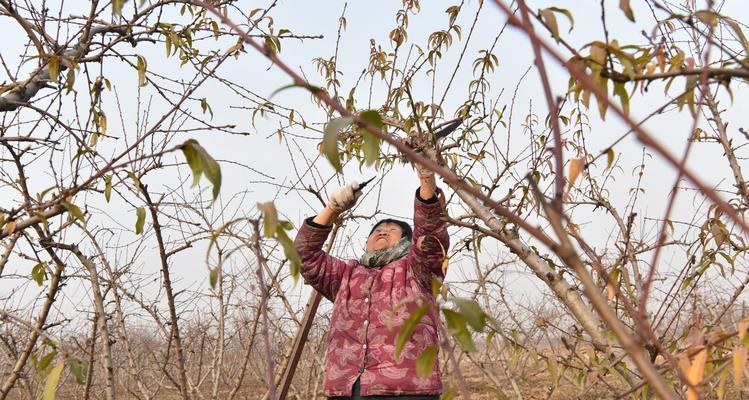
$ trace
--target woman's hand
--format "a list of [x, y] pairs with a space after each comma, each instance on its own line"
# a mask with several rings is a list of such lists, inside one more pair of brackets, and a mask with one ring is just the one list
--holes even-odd
[[326, 206], [312, 221], [321, 225], [329, 225], [342, 213], [352, 208], [356, 203], [362, 192], [358, 190], [359, 188], [359, 184], [357, 181], [353, 181], [333, 192]]
[[[420, 189], [419, 196], [423, 199], [430, 199], [435, 195], [436, 183], [434, 172], [428, 168], [417, 163], [414, 163], [415, 167], [420, 183]], [[421, 154], [432, 160], [436, 160], [436, 155], [432, 149], [428, 149]]]

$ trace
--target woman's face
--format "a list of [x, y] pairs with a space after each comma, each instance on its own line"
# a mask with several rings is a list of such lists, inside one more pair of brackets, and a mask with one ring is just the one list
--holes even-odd
[[382, 251], [388, 249], [399, 241], [402, 236], [402, 231], [399, 225], [392, 223], [384, 223], [377, 226], [377, 227], [368, 238], [366, 248], [366, 252]]

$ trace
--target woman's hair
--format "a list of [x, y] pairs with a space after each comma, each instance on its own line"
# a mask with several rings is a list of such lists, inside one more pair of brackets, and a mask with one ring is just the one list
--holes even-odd
[[375, 229], [380, 225], [385, 223], [389, 223], [398, 225], [401, 229], [401, 237], [411, 240], [413, 236], [411, 226], [406, 222], [390, 218], [389, 218], [378, 221], [373, 227], [368, 236], [371, 236]]

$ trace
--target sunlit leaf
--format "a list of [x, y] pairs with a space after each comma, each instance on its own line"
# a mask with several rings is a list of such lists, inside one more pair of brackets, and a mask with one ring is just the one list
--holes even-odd
[[[704, 376], [705, 366], [707, 359], [707, 350], [708, 349], [704, 348], [699, 351], [692, 362], [687, 375], [689, 382], [695, 386], [699, 384], [702, 380]], [[689, 400], [695, 400], [699, 397], [696, 391], [690, 388], [688, 389], [687, 398]]]
[[135, 233], [138, 234], [142, 234], [144, 229], [145, 220], [146, 212], [144, 208], [139, 206], [136, 210], [136, 214]]
[[193, 181], [192, 186], [197, 185], [203, 173], [213, 186], [212, 196], [214, 200], [218, 197], [222, 183], [222, 176], [220, 166], [212, 156], [194, 139], [189, 139], [182, 144], [181, 148], [188, 164], [193, 174]]
[[442, 275], [445, 276], [447, 272], [448, 266], [449, 268], [450, 258], [448, 257], [444, 257], [442, 262], [441, 267]]
[[257, 207], [263, 214], [263, 233], [265, 237], [275, 237], [278, 227], [278, 216], [276, 208], [273, 202], [266, 202], [264, 203], [257, 203]]
[[719, 382], [716, 389], [716, 393], [717, 397], [719, 400], [723, 400], [725, 397], [725, 393], [726, 393], [725, 389], [726, 383], [728, 379], [729, 374], [729, 370], [725, 367], [720, 373], [719, 378]]
[[65, 365], [64, 361], [60, 360], [50, 372], [47, 377], [42, 395], [42, 400], [54, 400], [56, 396], [56, 392], [60, 377]]
[[14, 233], [16, 228], [17, 223], [15, 220], [11, 220], [4, 224], [3, 232], [7, 235], [10, 235]]
[[58, 80], [60, 71], [60, 60], [58, 56], [50, 56], [48, 67], [48, 72], [50, 79], [57, 84]]
[[732, 356], [733, 375], [735, 387], [741, 387], [741, 383], [745, 369], [746, 364], [747, 360], [747, 347], [740, 345], [734, 348]]
[[557, 20], [555, 15], [552, 10], [547, 8], [548, 9], [543, 9], [539, 11], [540, 16], [551, 32], [553, 37], [557, 42], [560, 40], [559, 31]]
[[574, 19], [572, 14], [569, 10], [557, 7], [550, 7], [547, 9], [558, 13], [559, 13], [563, 15], [568, 19], [570, 23], [570, 27], [569, 32], [573, 31], [574, 25]]
[[338, 147], [338, 137], [341, 131], [350, 125], [354, 120], [350, 117], [341, 117], [329, 121], [324, 130], [323, 149], [324, 154], [336, 170], [340, 172], [342, 168], [339, 158]]
[[296, 281], [300, 275], [301, 267], [301, 258], [293, 242], [284, 230], [282, 224], [279, 224], [277, 230], [277, 239], [282, 245], [284, 252], [284, 256], [289, 260], [290, 266], [290, 273], [293, 278]]
[[575, 183], [578, 177], [581, 173], [583, 169], [584, 165], [584, 160], [580, 158], [576, 158], [569, 161], [569, 176], [570, 186], [574, 186]]
[[406, 343], [408, 342], [416, 327], [430, 308], [430, 304], [424, 304], [413, 311], [409, 318], [404, 323], [400, 329], [396, 337], [395, 348], [395, 356], [396, 360], [400, 360], [401, 353]]
[[73, 204], [69, 202], [63, 200], [62, 204], [66, 209], [70, 215], [71, 215], [76, 219], [84, 223], [85, 223], [85, 218], [83, 213], [80, 209], [80, 208]]
[[37, 263], [32, 269], [31, 275], [32, 275], [33, 280], [37, 283], [39, 287], [41, 287], [44, 281], [46, 276], [46, 272], [43, 264], [41, 263]]
[[611, 301], [614, 299], [616, 292], [616, 287], [618, 286], [619, 278], [621, 274], [621, 270], [618, 268], [614, 268], [609, 275], [607, 284], [608, 300]]
[[631, 10], [630, 0], [620, 0], [620, 3], [619, 8], [624, 12], [628, 19], [630, 19], [634, 23], [635, 19], [632, 9]]
[[735, 20], [728, 18], [724, 18], [724, 19], [732, 29], [738, 37], [741, 43], [744, 48], [745, 54], [749, 52], [749, 42], [746, 37], [743, 31], [739, 25]]
[[111, 197], [112, 185], [112, 175], [105, 175], [104, 178], [105, 184], [105, 188], [104, 193], [106, 202], [109, 202]]
[[699, 10], [693, 14], [702, 22], [707, 25], [714, 26], [718, 23], [718, 15], [714, 11], [710, 10]]
[[123, 6], [128, 0], [112, 0], [112, 8], [113, 14], [118, 16], [122, 14], [121, 13]]
[[139, 55], [137, 57], [136, 66], [138, 74], [138, 85], [142, 87], [147, 84], [146, 74], [147, 66], [147, 62], [145, 58]]

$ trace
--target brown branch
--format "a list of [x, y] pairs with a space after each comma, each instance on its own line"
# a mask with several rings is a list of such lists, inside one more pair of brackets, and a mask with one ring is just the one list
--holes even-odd
[[263, 268], [266, 262], [265, 258], [262, 253], [260, 247], [260, 233], [259, 225], [257, 220], [249, 220], [253, 227], [252, 249], [255, 255], [258, 265], [256, 272], [261, 290], [261, 300], [258, 312], [262, 314], [263, 322], [263, 327], [264, 349], [266, 365], [266, 377], [269, 390], [270, 400], [277, 400], [274, 376], [274, 362], [272, 354], [270, 338], [268, 327], [269, 326], [267, 309], [268, 293], [268, 289], [264, 282]]
[[171, 324], [171, 337], [174, 341], [177, 358], [177, 364], [179, 375], [179, 389], [182, 399], [189, 399], [187, 379], [185, 367], [185, 359], [183, 353], [183, 348], [179, 330], [178, 319], [175, 304], [175, 296], [173, 292], [169, 270], [168, 259], [162, 235], [161, 228], [158, 218], [158, 205], [153, 202], [150, 197], [147, 186], [141, 183], [140, 186], [141, 192], [149, 208], [158, 245], [161, 264], [161, 269], [163, 280], [163, 284], [167, 298]]
[[528, 9], [524, 0], [518, 0], [519, 10], [520, 8], [524, 26], [531, 41], [535, 59], [535, 63], [538, 69], [542, 84], [543, 89], [547, 104], [554, 140], [555, 178], [555, 200], [554, 204], [560, 211], [562, 206], [561, 202], [564, 189], [564, 172], [563, 167], [564, 163], [563, 150], [558, 114], [558, 108], [552, 94], [547, 72], [540, 50], [539, 39], [535, 33], [530, 19], [528, 15]]
[[[719, 209], [733, 220], [745, 233], [749, 234], [749, 224], [738, 214], [736, 210], [723, 200], [719, 196], [715, 191], [704, 183], [696, 175], [686, 168], [679, 168], [679, 161], [662, 145], [655, 140], [652, 135], [639, 125], [617, 104], [610, 99], [606, 91], [596, 84], [592, 78], [585, 71], [568, 64], [559, 53], [544, 41], [539, 39], [538, 42], [546, 53], [567, 69], [572, 77], [576, 79], [584, 88], [591, 91], [599, 100], [604, 102], [633, 130], [640, 141], [653, 149], [664, 158], [674, 167], [678, 169], [701, 193], [712, 201]], [[533, 31], [528, 31], [524, 25], [512, 13], [511, 9], [500, 0], [494, 0], [507, 16], [512, 24], [520, 28], [528, 35], [534, 35]]]

